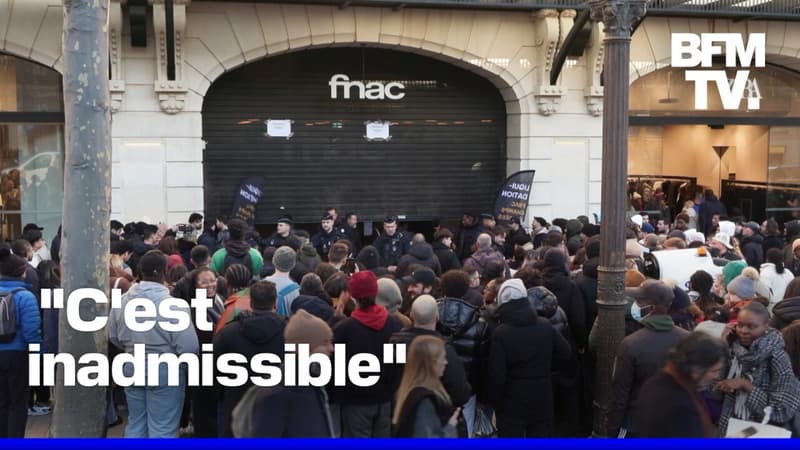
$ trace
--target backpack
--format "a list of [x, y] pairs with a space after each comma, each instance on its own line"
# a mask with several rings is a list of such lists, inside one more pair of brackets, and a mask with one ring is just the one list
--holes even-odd
[[[222, 269], [221, 273], [224, 274], [228, 267], [234, 264], [244, 264], [251, 272], [253, 269], [252, 260], [249, 249], [242, 257], [233, 256], [226, 248], [226, 255], [223, 261]], [[257, 276], [260, 274], [253, 274], [253, 276]]]
[[23, 288], [16, 288], [10, 291], [4, 291], [0, 292], [0, 343], [8, 343], [13, 341], [16, 335], [16, 309], [14, 299], [14, 295], [18, 292], [26, 289]]

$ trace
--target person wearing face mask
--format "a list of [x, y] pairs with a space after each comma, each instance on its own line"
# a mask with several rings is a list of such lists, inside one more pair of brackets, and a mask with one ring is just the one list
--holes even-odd
[[643, 325], [642, 329], [624, 338], [618, 350], [612, 382], [613, 401], [609, 410], [607, 435], [613, 437], [620, 436], [638, 436], [635, 426], [630, 423], [631, 409], [638, 397], [639, 391], [644, 383], [660, 369], [664, 366], [669, 351], [683, 337], [689, 333], [676, 326], [668, 312], [674, 300], [674, 290], [662, 281], [649, 279], [636, 288], [628, 288], [625, 292], [636, 300], [631, 306], [631, 316]]
[[785, 343], [779, 331], [769, 327], [769, 312], [765, 306], [756, 302], [751, 302], [740, 311], [736, 325], [729, 327], [723, 337], [730, 345], [732, 359], [726, 380], [722, 381], [715, 386], [715, 390], [725, 393], [719, 425], [720, 436], [725, 436], [730, 418], [761, 422], [765, 414], [764, 409], [769, 406], [773, 409], [768, 423], [791, 428], [791, 422], [800, 409], [800, 384], [793, 371], [791, 362], [784, 349]]
[[640, 391], [637, 402], [634, 406], [633, 425], [640, 437], [651, 438], [690, 438], [715, 437], [717, 431], [708, 412], [705, 402], [699, 391], [719, 379], [727, 363], [728, 349], [721, 340], [704, 333], [695, 332], [683, 337], [668, 355], [666, 367], [645, 382]]

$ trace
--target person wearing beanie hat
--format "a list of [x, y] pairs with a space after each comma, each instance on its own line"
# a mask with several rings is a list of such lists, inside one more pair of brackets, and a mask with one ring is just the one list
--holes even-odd
[[399, 311], [399, 307], [401, 306], [403, 299], [399, 286], [394, 280], [387, 278], [382, 278], [377, 280], [378, 288], [378, 292], [376, 296], [376, 303], [386, 308], [389, 313], [396, 316], [401, 322], [404, 329], [412, 325], [411, 319], [410, 319]]
[[[243, 355], [248, 361], [258, 354], [266, 353], [280, 355], [284, 354], [284, 329], [286, 325], [285, 319], [275, 313], [277, 294], [274, 283], [267, 281], [261, 281], [252, 285], [249, 290], [250, 307], [248, 311], [243, 311], [233, 320], [216, 333], [213, 340], [215, 360], [228, 353], [235, 353]], [[223, 413], [222, 429], [219, 431], [222, 437], [234, 437], [231, 426], [233, 410], [253, 384], [249, 381], [242, 386], [230, 387], [221, 387], [219, 394]], [[199, 421], [195, 417], [195, 425], [196, 433]], [[250, 376], [258, 376], [256, 372], [250, 371]], [[211, 416], [216, 419], [216, 413]]]
[[[348, 282], [349, 294], [357, 306], [350, 316], [339, 321], [334, 328], [334, 342], [345, 344], [347, 361], [354, 355], [369, 353], [375, 356], [379, 361], [383, 361], [383, 344], [388, 343], [392, 334], [402, 329], [401, 321], [375, 302], [378, 291], [378, 284], [375, 274], [369, 271], [361, 271], [353, 274]], [[389, 437], [391, 433], [391, 403], [394, 393], [393, 366], [382, 362], [380, 370], [381, 374], [376, 384], [368, 387], [359, 387], [349, 383], [344, 386], [335, 386], [332, 390], [332, 402], [341, 405], [342, 437]]]
[[[437, 324], [439, 320], [439, 311], [437, 302], [431, 295], [422, 295], [416, 299], [411, 308], [411, 316], [414, 323], [391, 335], [390, 344], [405, 344], [408, 351], [413, 340], [419, 336], [441, 336], [437, 331]], [[473, 391], [467, 379], [464, 365], [455, 349], [451, 344], [447, 342], [446, 347], [447, 364], [442, 377], [442, 383], [451, 400], [453, 407], [463, 406], [469, 399]], [[399, 386], [405, 365], [396, 365], [395, 385], [394, 390]]]
[[757, 296], [758, 271], [752, 271], [745, 269], [742, 273], [727, 284], [725, 297], [724, 298], [725, 302], [724, 306], [729, 312], [729, 323], [737, 323], [739, 312]]
[[[41, 318], [38, 303], [35, 296], [28, 289], [29, 285], [23, 281], [28, 263], [24, 258], [13, 254], [7, 245], [3, 244], [0, 248], [0, 291], [8, 293], [0, 299], [0, 310], [5, 311], [16, 311], [13, 329], [0, 328], [0, 334], [4, 338], [0, 345], [0, 382], [2, 386], [4, 402], [0, 406], [0, 414], [6, 422], [2, 426], [0, 437], [23, 438], [25, 434], [30, 389], [28, 382], [28, 345], [42, 343], [41, 326]], [[1, 315], [2, 325], [11, 325]]]
[[[122, 298], [121, 308], [110, 309], [107, 327], [109, 341], [129, 355], [134, 353], [134, 345], [144, 343], [144, 354], [173, 354], [179, 357], [184, 354], [197, 354], [200, 350], [197, 334], [193, 326], [179, 331], [168, 331], [158, 326], [145, 331], [131, 329], [124, 319], [123, 314], [130, 302], [147, 299], [156, 313], [152, 320], [162, 323], [169, 322], [169, 318], [160, 313], [167, 308], [161, 308], [162, 303], [173, 298], [165, 283], [166, 277], [167, 256], [159, 250], [152, 250], [143, 255], [139, 263], [141, 281], [133, 285]], [[185, 379], [181, 378], [177, 386], [166, 384], [166, 377], [161, 377], [161, 381], [156, 385], [126, 387], [125, 392], [129, 414], [124, 437], [140, 438], [147, 437], [177, 437], [185, 392]], [[194, 317], [188, 303], [184, 302], [181, 306], [169, 308], [174, 311]], [[149, 402], [145, 399], [155, 392], [160, 402]]]
[[760, 233], [760, 226], [755, 222], [750, 221], [743, 224], [741, 232], [741, 236], [740, 247], [745, 260], [749, 266], [759, 269], [764, 259], [764, 253], [763, 246], [764, 238]]
[[522, 298], [527, 298], [527, 291], [524, 284], [521, 279], [513, 278], [515, 279], [506, 280], [499, 288], [497, 296], [497, 304], [500, 306], [513, 300], [516, 300]]
[[739, 260], [735, 261], [731, 261], [724, 266], [722, 270], [723, 280], [723, 288], [727, 290], [728, 285], [734, 278], [738, 277], [747, 266], [747, 263], [744, 261]]
[[290, 273], [295, 267], [297, 260], [296, 252], [290, 246], [284, 246], [277, 249], [273, 255], [272, 261], [275, 268], [275, 273], [264, 279], [275, 284], [277, 291], [277, 313], [282, 316], [287, 318], [291, 315], [292, 309], [292, 303], [299, 295], [300, 286], [290, 277]]
[[[325, 387], [307, 386], [289, 386], [282, 383], [272, 387], [251, 387], [233, 411], [232, 429], [234, 437], [253, 438], [334, 438], [335, 432]], [[333, 336], [330, 327], [322, 320], [301, 309], [290, 318], [283, 331], [282, 339], [288, 344], [308, 345], [308, 354], [321, 354], [329, 358], [333, 351]], [[312, 375], [319, 375], [314, 366], [311, 367]]]
[[631, 316], [644, 327], [625, 337], [620, 344], [617, 354], [612, 382], [613, 400], [608, 412], [608, 426], [604, 434], [608, 437], [618, 437], [622, 428], [627, 428], [627, 436], [636, 437], [638, 432], [633, 426], [625, 426], [625, 422], [630, 422], [632, 408], [636, 403], [639, 390], [646, 381], [663, 367], [670, 350], [689, 332], [676, 326], [669, 312], [675, 298], [674, 288], [659, 280], [647, 279], [638, 288], [626, 288], [626, 295], [632, 296], [635, 300], [631, 307]]
[[571, 350], [566, 339], [560, 335], [547, 319], [539, 317], [528, 299], [528, 295], [522, 280], [514, 279], [502, 283], [498, 296], [498, 305], [495, 314], [498, 324], [492, 334], [489, 349], [489, 374], [505, 374], [505, 377], [489, 377], [488, 383], [489, 403], [495, 406], [498, 433], [499, 437], [547, 437], [555, 435], [554, 400], [552, 374], [556, 367], [550, 365], [554, 363], [560, 367], [572, 359]]

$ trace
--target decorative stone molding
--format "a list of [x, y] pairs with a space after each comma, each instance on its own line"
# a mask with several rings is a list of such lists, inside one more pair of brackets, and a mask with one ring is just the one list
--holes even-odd
[[591, 12], [591, 17], [593, 21], [603, 22], [605, 34], [614, 37], [630, 38], [633, 25], [646, 13], [646, 4], [647, 0], [589, 0], [589, 4]]
[[182, 49], [182, 45], [186, 24], [186, 8], [192, 0], [173, 0], [173, 23], [174, 27], [172, 31], [174, 39], [174, 79], [170, 80], [168, 74], [168, 53], [167, 43], [169, 30], [167, 29], [165, 0], [149, 0], [153, 8], [153, 24], [156, 38], [157, 72], [154, 87], [162, 111], [168, 114], [175, 114], [183, 110], [188, 90], [185, 83], [183, 75], [184, 57]]
[[558, 111], [564, 91], [558, 86], [550, 85], [549, 78], [560, 41], [561, 35], [560, 13], [552, 9], [544, 9], [536, 13], [536, 31], [535, 40], [537, 61], [541, 61], [535, 69], [535, 86], [534, 93], [539, 112], [544, 115], [550, 115]]
[[602, 76], [604, 60], [603, 32], [599, 23], [594, 23], [592, 29], [591, 37], [587, 46], [586, 59], [587, 81], [587, 85], [584, 90], [584, 95], [589, 113], [593, 116], [599, 116], [602, 114], [603, 96]]
[[122, 18], [122, 5], [126, 0], [111, 0], [108, 5], [109, 11], [109, 27], [108, 31], [109, 41], [109, 60], [110, 68], [109, 91], [110, 100], [109, 105], [112, 113], [118, 112], [121, 108], [125, 91], [125, 85], [123, 68], [122, 47], [122, 42], [121, 38], [123, 25]]
[[561, 101], [565, 93], [564, 89], [559, 86], [539, 86], [535, 91], [536, 104], [537, 104], [540, 114], [547, 116], [551, 115], [557, 112], [560, 106]]

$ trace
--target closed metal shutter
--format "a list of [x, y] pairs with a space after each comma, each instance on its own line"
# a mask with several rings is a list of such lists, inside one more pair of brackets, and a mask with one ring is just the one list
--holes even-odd
[[[210, 214], [229, 214], [240, 182], [249, 176], [264, 175], [265, 190], [257, 209], [256, 224], [274, 223], [282, 210], [293, 215], [296, 222], [316, 223], [326, 206], [338, 207], [339, 212], [356, 211], [363, 220], [380, 220], [388, 214], [404, 215], [409, 222], [458, 217], [465, 211], [490, 211], [496, 191], [505, 177], [505, 105], [497, 89], [490, 82], [473, 73], [430, 58], [393, 50], [358, 48], [332, 48], [299, 52], [261, 60], [222, 76], [210, 88], [203, 106], [204, 165], [206, 211]], [[333, 74], [345, 74], [353, 81], [401, 81], [405, 86], [405, 97], [399, 100], [360, 100], [354, 88], [350, 99], [344, 99], [342, 88], [332, 100], [329, 82]], [[390, 121], [391, 140], [385, 142], [365, 140], [365, 121]], [[294, 135], [289, 139], [266, 136], [266, 119], [291, 119]]]

